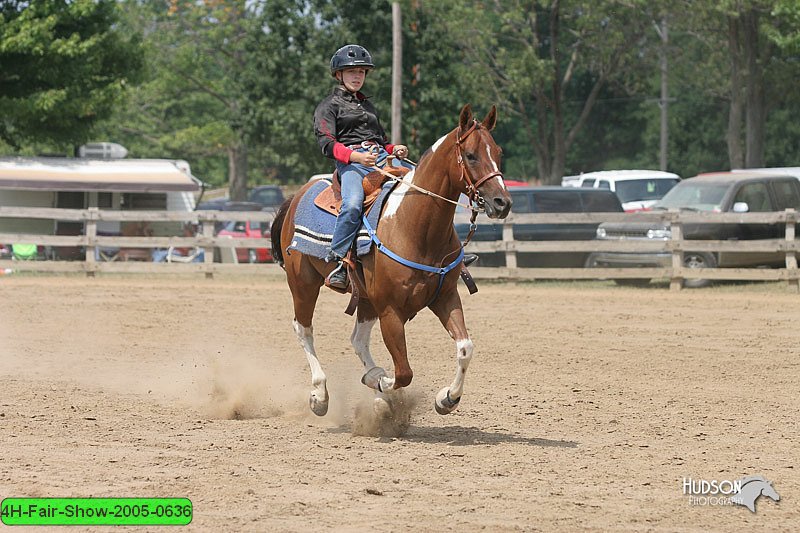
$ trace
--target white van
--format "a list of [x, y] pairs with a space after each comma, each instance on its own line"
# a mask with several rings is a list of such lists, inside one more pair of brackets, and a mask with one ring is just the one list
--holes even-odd
[[610, 189], [616, 193], [626, 212], [641, 211], [649, 208], [665, 195], [669, 190], [679, 182], [681, 178], [676, 174], [668, 172], [652, 170], [615, 170], [592, 172], [581, 174], [580, 187]]

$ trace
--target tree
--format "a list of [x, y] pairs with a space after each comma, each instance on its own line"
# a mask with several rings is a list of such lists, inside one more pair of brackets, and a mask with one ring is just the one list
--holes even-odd
[[[795, 2], [784, 0], [735, 0], [715, 1], [705, 0], [686, 2], [686, 11], [692, 15], [683, 19], [684, 28], [694, 36], [705, 48], [706, 59], [699, 70], [706, 74], [705, 93], [717, 96], [722, 95], [729, 102], [726, 138], [730, 168], [761, 167], [766, 164], [767, 120], [770, 111], [778, 107], [787, 98], [787, 82], [775, 83], [793, 67], [784, 60], [781, 47], [790, 52], [797, 41], [800, 14]], [[707, 75], [721, 72], [718, 66], [723, 66], [720, 79]]]
[[32, 1], [6, 0], [0, 4], [0, 117], [0, 138], [17, 150], [27, 141], [49, 142], [73, 147], [88, 139], [92, 127], [100, 120], [110, 115], [129, 83], [136, 81], [142, 67], [140, 42], [137, 35], [123, 33], [116, 25], [118, 21], [118, 6], [113, 0], [36, 0]]
[[[652, 17], [642, 16], [643, 2], [543, 0], [517, 0], [513, 2], [478, 2], [473, 6], [462, 6], [463, 11], [457, 19], [461, 21], [460, 41], [468, 60], [482, 71], [481, 82], [505, 108], [517, 117], [530, 145], [536, 154], [540, 178], [549, 184], [559, 181], [564, 172], [567, 153], [588, 121], [601, 89], [624, 70], [632, 52], [650, 27]], [[589, 87], [576, 87], [576, 80], [583, 71], [591, 74]], [[568, 102], [572, 100], [580, 101], [579, 109], [574, 114], [569, 111]]]

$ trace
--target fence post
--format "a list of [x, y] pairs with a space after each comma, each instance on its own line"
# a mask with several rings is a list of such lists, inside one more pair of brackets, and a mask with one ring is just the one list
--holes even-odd
[[[204, 253], [205, 279], [213, 279], [213, 273], [214, 253], [215, 247], [212, 245], [207, 245], [203, 247]], [[202, 220], [202, 233], [204, 239], [212, 239], [214, 236], [214, 221], [210, 220]]]
[[99, 217], [99, 209], [96, 207], [89, 207], [87, 214], [85, 235], [86, 235], [88, 241], [85, 247], [85, 265], [87, 277], [94, 277], [97, 269], [96, 262], [96, 244], [95, 240], [97, 236], [97, 220]]
[[800, 278], [798, 278], [798, 264], [795, 250], [793, 248], [796, 236], [796, 211], [791, 208], [786, 208], [786, 220], [785, 239], [788, 245], [785, 256], [787, 274], [789, 278], [787, 282], [790, 287], [793, 286], [797, 292], [800, 292]]
[[513, 225], [507, 221], [503, 221], [502, 236], [505, 249], [506, 268], [511, 269], [517, 269], [517, 254], [516, 250], [509, 250], [509, 243], [514, 243], [513, 232]]
[[673, 208], [669, 210], [670, 218], [671, 241], [673, 245], [677, 244], [677, 246], [673, 246], [672, 255], [672, 272], [670, 280], [670, 290], [675, 291], [681, 291], [683, 284], [683, 245], [682, 224], [679, 219], [680, 213], [678, 209]]

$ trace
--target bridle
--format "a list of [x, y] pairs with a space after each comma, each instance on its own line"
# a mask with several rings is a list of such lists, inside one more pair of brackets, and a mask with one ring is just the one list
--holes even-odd
[[472, 208], [472, 213], [470, 219], [470, 228], [467, 236], [462, 245], [462, 250], [471, 240], [477, 228], [476, 221], [477, 215], [480, 209], [485, 210], [485, 202], [478, 189], [481, 185], [490, 179], [496, 177], [502, 177], [502, 173], [498, 170], [489, 173], [477, 180], [473, 179], [464, 161], [462, 144], [472, 132], [478, 128], [478, 122], [474, 118], [469, 128], [462, 135], [460, 124], [456, 136], [457, 162], [460, 168], [460, 176], [459, 180], [465, 182], [467, 194], [471, 204], [476, 204], [478, 209]]
[[[470, 230], [466, 239], [457, 250], [446, 255], [442, 262], [446, 261], [451, 255], [458, 253], [456, 259], [443, 267], [435, 267], [411, 261], [402, 257], [385, 246], [377, 236], [377, 231], [372, 228], [366, 215], [362, 215], [362, 221], [378, 251], [386, 255], [395, 261], [408, 267], [436, 274], [439, 276], [437, 289], [427, 305], [431, 305], [437, 298], [441, 290], [446, 274], [461, 264], [464, 256], [464, 248], [471, 239], [477, 228], [475, 221], [478, 213], [481, 209], [485, 210], [483, 197], [477, 189], [488, 180], [495, 177], [502, 177], [502, 172], [498, 171], [491, 172], [477, 180], [472, 177], [464, 161], [462, 144], [470, 134], [480, 127], [477, 121], [473, 119], [472, 124], [462, 135], [460, 124], [456, 134], [457, 161], [460, 168], [460, 181], [464, 181], [470, 202], [469, 208], [472, 212], [470, 220]], [[456, 205], [462, 204], [422, 188], [395, 176], [378, 167], [373, 167], [381, 174], [391, 179], [432, 197], [437, 198]], [[474, 202], [478, 207], [472, 207]], [[469, 292], [473, 292], [472, 287]]]
[[[466, 205], [437, 194], [416, 185], [392, 174], [377, 166], [371, 168], [384, 176], [398, 183], [403, 184], [419, 192], [455, 205], [467, 208], [472, 212], [470, 223], [472, 227], [479, 211], [485, 210], [485, 202], [478, 189], [483, 183], [494, 177], [502, 177], [502, 172], [498, 171], [491, 172], [476, 181], [471, 176], [464, 161], [462, 144], [470, 134], [478, 128], [478, 122], [473, 119], [472, 124], [462, 136], [460, 126], [456, 134], [456, 138], [457, 162], [460, 168], [460, 174], [459, 181], [466, 182], [466, 189], [470, 204]], [[417, 163], [405, 158], [403, 159], [416, 167]], [[473, 228], [466, 243], [474, 232]], [[471, 204], [477, 204], [477, 208]]]
[[[456, 136], [457, 160], [461, 174], [459, 180], [466, 182], [466, 192], [471, 202], [475, 202], [479, 207], [483, 207], [484, 200], [478, 189], [485, 182], [495, 177], [502, 177], [502, 172], [498, 170], [489, 173], [477, 180], [472, 177], [464, 161], [462, 144], [469, 136], [473, 132], [478, 128], [478, 122], [474, 118], [469, 128], [462, 134], [460, 125]], [[473, 210], [474, 215], [477, 213]]]

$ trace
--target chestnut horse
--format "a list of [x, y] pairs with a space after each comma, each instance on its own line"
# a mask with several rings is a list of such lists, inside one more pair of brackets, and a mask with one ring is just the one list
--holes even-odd
[[[463, 250], [453, 224], [456, 201], [463, 192], [492, 218], [506, 218], [512, 205], [499, 168], [501, 152], [490, 134], [496, 123], [496, 108], [492, 108], [481, 123], [474, 119], [470, 106], [466, 105], [461, 111], [458, 127], [437, 141], [423, 156], [414, 172], [405, 176], [404, 180], [413, 184], [413, 189], [401, 182], [390, 195], [383, 207], [376, 233], [372, 238], [384, 246], [373, 246], [369, 254], [360, 259], [363, 272], [363, 283], [351, 277], [351, 283], [360, 283], [360, 297], [351, 343], [366, 370], [361, 382], [375, 390], [374, 410], [386, 417], [392, 413], [390, 391], [408, 386], [412, 379], [405, 338], [405, 323], [428, 306], [439, 319], [456, 343], [457, 372], [452, 383], [438, 392], [434, 407], [439, 414], [452, 413], [461, 399], [466, 371], [473, 355], [473, 343], [468, 334], [457, 286]], [[295, 228], [294, 219], [298, 202], [313, 181], [281, 206], [272, 225], [272, 253], [285, 270], [294, 305], [294, 329], [305, 352], [312, 374], [312, 389], [309, 402], [312, 411], [321, 417], [327, 413], [329, 399], [325, 374], [315, 351], [312, 320], [320, 289], [335, 264], [291, 250], [285, 252], [283, 243], [292, 243]], [[381, 334], [394, 363], [393, 378], [376, 365], [370, 352], [370, 334], [376, 321], [380, 321]]]

